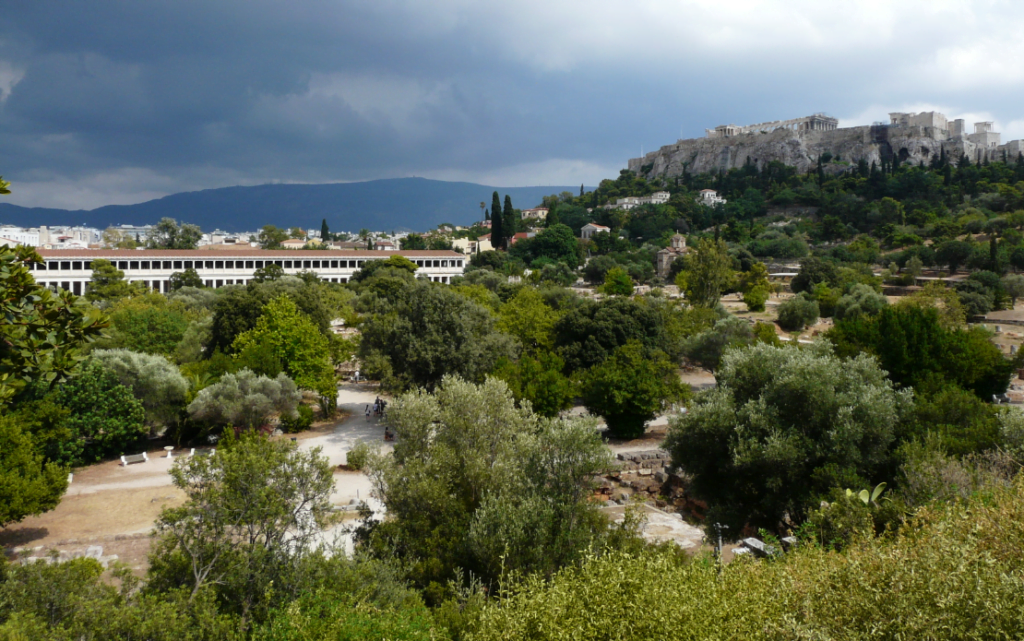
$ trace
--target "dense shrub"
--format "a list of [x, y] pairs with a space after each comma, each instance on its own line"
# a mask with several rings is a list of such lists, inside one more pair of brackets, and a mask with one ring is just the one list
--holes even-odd
[[[649, 551], [637, 555], [616, 553], [592, 557], [583, 565], [565, 569], [552, 578], [532, 576], [485, 609], [479, 629], [468, 636], [473, 641], [501, 638], [507, 641], [638, 639], [707, 639], [841, 639], [849, 641], [884, 639], [1009, 639], [1024, 636], [1024, 590], [1020, 589], [1024, 566], [1024, 479], [1009, 487], [995, 489], [986, 496], [951, 505], [935, 504], [918, 512], [911, 525], [892, 538], [858, 538], [841, 554], [812, 545], [798, 550], [775, 562], [732, 562], [719, 571], [708, 558], [686, 562], [668, 554]], [[615, 600], [601, 598], [615, 593]]]
[[819, 316], [819, 307], [817, 302], [803, 295], [799, 295], [780, 304], [778, 310], [778, 323], [781, 328], [789, 332], [801, 331], [806, 327], [815, 323]]
[[761, 343], [727, 352], [717, 373], [717, 386], [698, 395], [686, 414], [671, 420], [667, 448], [672, 452], [674, 462], [694, 478], [688, 489], [708, 502], [712, 517], [740, 529], [746, 523], [774, 528], [786, 518], [797, 522], [835, 487], [865, 487], [889, 466], [897, 429], [911, 406], [911, 393], [895, 391], [874, 359], [864, 355], [847, 361], [832, 354], [827, 343], [821, 342], [805, 349], [791, 345], [779, 347]]

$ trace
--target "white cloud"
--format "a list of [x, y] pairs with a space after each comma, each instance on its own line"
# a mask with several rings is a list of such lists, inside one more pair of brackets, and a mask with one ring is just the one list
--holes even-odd
[[25, 71], [16, 67], [8, 62], [0, 60], [0, 105], [2, 105], [10, 96], [14, 88], [24, 77]]

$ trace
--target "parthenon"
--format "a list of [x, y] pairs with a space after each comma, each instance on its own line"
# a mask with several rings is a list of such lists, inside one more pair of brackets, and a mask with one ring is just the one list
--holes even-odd
[[818, 113], [808, 116], [794, 119], [773, 121], [744, 126], [728, 125], [721, 125], [711, 129], [705, 129], [707, 138], [722, 138], [745, 134], [768, 133], [780, 129], [787, 129], [800, 132], [807, 131], [831, 131], [838, 128], [838, 120], [822, 113]]

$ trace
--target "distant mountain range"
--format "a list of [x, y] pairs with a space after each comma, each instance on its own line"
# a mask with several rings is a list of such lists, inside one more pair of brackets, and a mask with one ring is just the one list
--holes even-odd
[[331, 230], [355, 232], [362, 228], [383, 231], [425, 231], [445, 222], [465, 226], [481, 219], [481, 201], [489, 208], [493, 192], [497, 190], [503, 203], [505, 194], [511, 195], [514, 207], [522, 209], [538, 206], [543, 196], [569, 191], [578, 195], [580, 186], [552, 186], [501, 188], [463, 182], [450, 182], [416, 178], [401, 178], [337, 184], [272, 184], [247, 187], [241, 186], [180, 193], [133, 205], [110, 205], [91, 210], [72, 210], [23, 207], [0, 202], [0, 223], [31, 227], [42, 225], [83, 225], [100, 228], [124, 224], [141, 225], [154, 223], [164, 217], [197, 224], [205, 231], [220, 229], [230, 232], [253, 231], [266, 224], [288, 227], [319, 228], [322, 219], [326, 219]]

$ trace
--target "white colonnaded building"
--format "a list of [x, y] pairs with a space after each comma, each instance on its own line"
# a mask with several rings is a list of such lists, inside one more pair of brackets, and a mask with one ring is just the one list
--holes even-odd
[[44, 261], [29, 266], [37, 283], [52, 289], [64, 289], [78, 295], [84, 294], [92, 275], [92, 260], [107, 259], [124, 273], [126, 281], [142, 283], [151, 290], [165, 293], [170, 291], [170, 276], [193, 268], [208, 288], [245, 284], [254, 278], [254, 271], [275, 263], [286, 274], [296, 275], [302, 272], [314, 272], [322, 281], [345, 283], [369, 261], [386, 259], [396, 255], [403, 256], [417, 265], [416, 276], [442, 283], [450, 283], [453, 277], [462, 276], [468, 259], [462, 254], [451, 251], [427, 250], [391, 251], [386, 253], [372, 250], [265, 250], [247, 247], [213, 252], [206, 250], [120, 250], [84, 249], [36, 250]]

